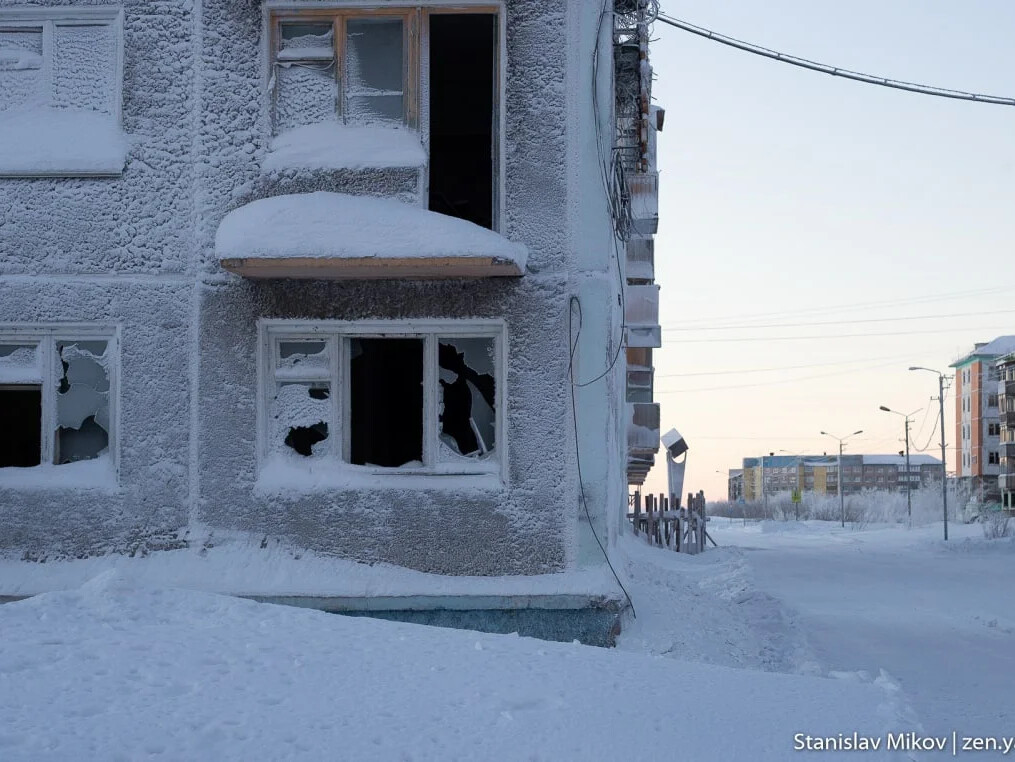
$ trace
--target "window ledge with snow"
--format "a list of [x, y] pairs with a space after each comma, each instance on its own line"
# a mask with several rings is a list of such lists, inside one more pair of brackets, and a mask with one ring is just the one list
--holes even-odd
[[44, 490], [49, 491], [89, 489], [115, 494], [119, 489], [116, 472], [111, 458], [107, 453], [97, 458], [73, 462], [60, 465], [46, 464], [28, 467], [10, 467], [0, 468], [0, 490], [12, 489], [23, 490]]
[[419, 168], [425, 165], [427, 158], [422, 146], [418, 132], [404, 127], [368, 127], [346, 126], [331, 121], [299, 127], [285, 131], [272, 140], [269, 151], [262, 165], [262, 171], [266, 173], [291, 169], [308, 170], [350, 170]]
[[0, 112], [0, 176], [15, 177], [68, 176], [119, 176], [125, 166], [128, 143], [115, 118], [107, 114], [91, 111], [51, 108]]
[[472, 464], [443, 463], [427, 468], [408, 465], [398, 468], [386, 468], [337, 464], [332, 461], [312, 462], [298, 462], [283, 456], [271, 456], [261, 465], [254, 490], [260, 494], [310, 493], [343, 490], [381, 490], [392, 489], [478, 491], [487, 492], [504, 490], [505, 485], [501, 478], [499, 462], [480, 462]]
[[492, 231], [472, 223], [391, 199], [324, 192], [306, 194], [286, 195], [258, 200], [230, 212], [221, 222], [216, 239], [216, 254], [225, 270], [250, 278], [347, 279], [443, 278], [519, 276], [524, 273], [528, 249]]

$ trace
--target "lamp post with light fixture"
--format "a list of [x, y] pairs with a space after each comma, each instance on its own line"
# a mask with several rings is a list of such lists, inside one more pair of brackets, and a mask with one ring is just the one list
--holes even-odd
[[912, 527], [911, 492], [910, 457], [909, 436], [909, 427], [911, 420], [911, 416], [923, 409], [921, 408], [906, 414], [895, 411], [883, 405], [878, 408], [883, 411], [903, 416], [905, 420], [905, 439], [906, 449], [905, 453], [906, 463], [906, 482], [907, 504], [907, 513], [909, 526]]
[[819, 432], [823, 435], [829, 436], [837, 440], [839, 444], [837, 467], [838, 473], [838, 485], [837, 489], [840, 497], [840, 505], [841, 525], [844, 529], [845, 523], [844, 498], [844, 481], [842, 469], [842, 454], [844, 441], [853, 436], [863, 433], [863, 430], [858, 430], [844, 437], [841, 438], [824, 431]]
[[940, 439], [942, 470], [942, 492], [944, 540], [948, 540], [947, 482], [945, 429], [944, 406], [944, 389], [945, 375], [936, 370], [920, 366], [910, 366], [909, 371], [922, 370], [938, 375], [939, 384], [940, 428], [941, 432]]

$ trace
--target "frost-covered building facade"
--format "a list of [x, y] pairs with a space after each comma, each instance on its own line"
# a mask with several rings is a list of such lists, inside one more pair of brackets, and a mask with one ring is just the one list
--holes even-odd
[[[239, 536], [253, 538], [251, 552], [271, 543], [332, 557], [459, 578], [454, 599], [418, 595], [390, 609], [617, 611], [621, 600], [597, 541], [609, 551], [626, 503], [629, 418], [623, 314], [629, 280], [626, 240], [655, 191], [614, 159], [618, 137], [615, 27], [620, 16], [645, 24], [647, 3], [525, 0], [236, 2], [225, 0], [22, 3], [0, 2], [0, 549], [27, 559], [158, 553]], [[650, 103], [640, 94], [633, 172], [649, 174]], [[339, 608], [378, 608], [367, 585], [344, 593]], [[502, 577], [504, 595], [480, 595], [466, 580]], [[533, 575], [552, 575], [535, 594], [522, 583]], [[264, 593], [254, 579], [222, 592]], [[651, 77], [642, 49], [641, 77]]]

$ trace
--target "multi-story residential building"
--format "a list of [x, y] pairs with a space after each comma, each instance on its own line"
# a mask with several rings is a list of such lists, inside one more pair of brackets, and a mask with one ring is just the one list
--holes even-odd
[[1000, 471], [998, 479], [998, 488], [1002, 507], [1008, 510], [1015, 510], [1015, 352], [1002, 357], [997, 363], [998, 386], [999, 434]]
[[996, 362], [998, 358], [1015, 350], [1015, 335], [1005, 335], [988, 342], [976, 344], [973, 350], [951, 364], [955, 371], [956, 476], [962, 485], [981, 502], [997, 501], [1000, 497], [997, 478], [1000, 472], [1000, 428], [997, 386], [998, 380]]
[[[746, 500], [759, 500], [766, 492], [770, 495], [794, 490], [824, 495], [837, 495], [840, 482], [838, 456], [823, 455], [774, 455], [743, 459], [744, 496]], [[907, 472], [905, 455], [848, 454], [842, 456], [842, 482], [844, 494], [854, 494], [866, 490], [900, 491], [906, 489], [907, 479], [912, 490], [941, 480], [943, 471], [940, 460], [924, 454], [911, 454]]]
[[[616, 611], [622, 598], [615, 586], [566, 595], [566, 571], [601, 565], [624, 515], [627, 490], [658, 446], [658, 411], [651, 394], [651, 348], [660, 346], [651, 239], [656, 223], [654, 139], [663, 115], [650, 104], [649, 1], [517, 0], [122, 1], [54, 0], [36, 4], [0, 0], [0, 527], [0, 552], [31, 558], [150, 553], [238, 535], [254, 550], [273, 542], [304, 552], [461, 578], [453, 606], [439, 583], [408, 601], [374, 602], [367, 573], [361, 590], [348, 581], [332, 608], [473, 609], [494, 618], [504, 599], [467, 582], [482, 576], [504, 577], [509, 591], [537, 574], [560, 574], [539, 595], [510, 599], [545, 621], [556, 606], [562, 629]], [[206, 580], [211, 589], [258, 594], [258, 580]]]

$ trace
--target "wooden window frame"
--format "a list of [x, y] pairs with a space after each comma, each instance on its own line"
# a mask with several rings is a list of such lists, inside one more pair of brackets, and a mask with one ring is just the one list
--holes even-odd
[[[331, 453], [324, 459], [307, 458], [308, 466], [325, 463], [337, 473], [389, 476], [428, 475], [452, 478], [463, 476], [494, 475], [506, 484], [508, 451], [506, 406], [507, 402], [507, 330], [505, 321], [498, 319], [315, 321], [262, 318], [259, 322], [258, 361], [258, 401], [257, 445], [259, 471], [272, 459], [269, 418], [277, 381], [300, 382], [325, 380], [322, 374], [298, 378], [290, 373], [283, 379], [276, 378], [279, 341], [326, 341], [330, 355], [327, 380], [331, 389], [329, 435], [332, 440]], [[348, 369], [348, 340], [355, 338], [382, 339], [420, 339], [424, 341], [422, 467], [387, 467], [356, 465], [348, 461], [351, 450], [351, 390]], [[489, 458], [481, 460], [440, 461], [437, 454], [439, 438], [438, 418], [439, 388], [438, 343], [443, 338], [488, 338], [494, 340], [495, 414], [496, 447]]]
[[[319, 3], [275, 1], [268, 1], [264, 7], [264, 51], [266, 63], [265, 88], [269, 95], [266, 111], [266, 122], [274, 130], [274, 91], [271, 85], [281, 37], [281, 23], [332, 21], [336, 76], [340, 89], [339, 98], [344, 106], [343, 45], [346, 19], [396, 15], [404, 19], [404, 48], [406, 75], [405, 88], [404, 125], [419, 131], [426, 156], [430, 156], [429, 105], [421, 95], [429, 79], [429, 18], [441, 14], [482, 14], [495, 16], [497, 25], [494, 75], [495, 85], [493, 124], [493, 185], [492, 192], [493, 220], [492, 231], [501, 232], [505, 215], [505, 150], [504, 146], [506, 89], [506, 12], [503, 0], [468, 3], [461, 0], [431, 0], [427, 3], [411, 2], [393, 2], [385, 5], [359, 0], [335, 0], [323, 6]], [[429, 157], [418, 188], [418, 203], [426, 207], [429, 194]]]

